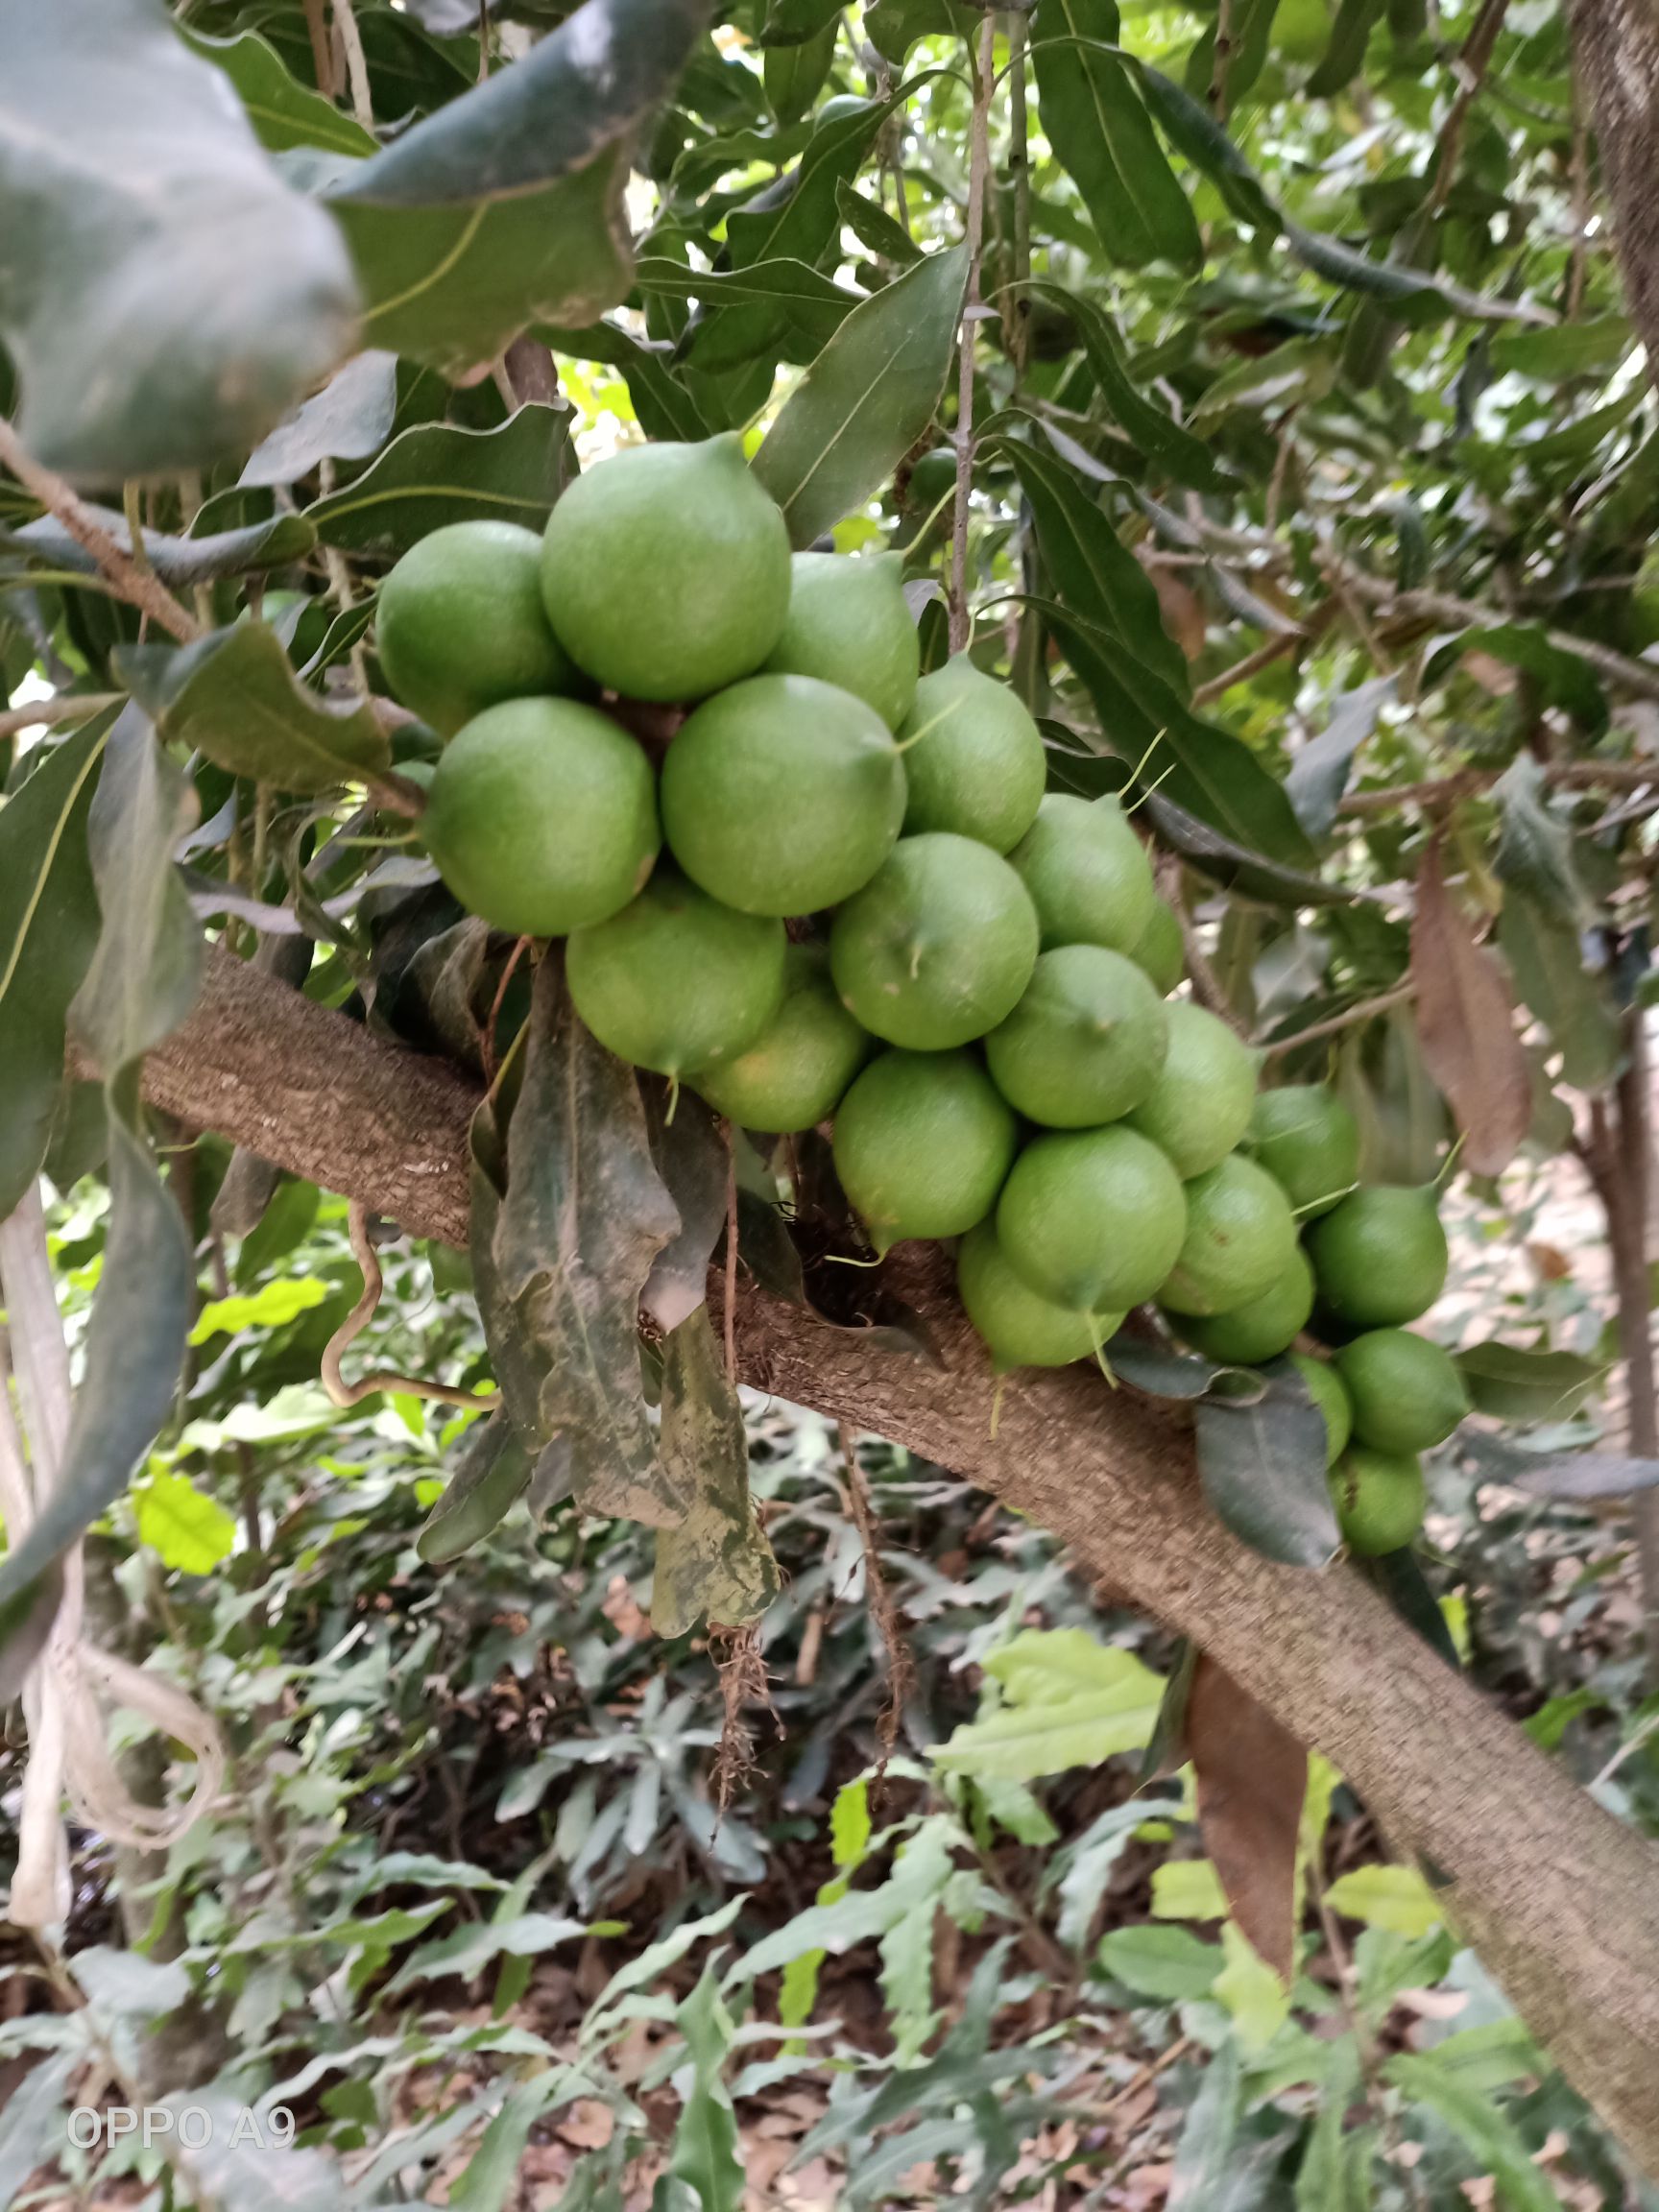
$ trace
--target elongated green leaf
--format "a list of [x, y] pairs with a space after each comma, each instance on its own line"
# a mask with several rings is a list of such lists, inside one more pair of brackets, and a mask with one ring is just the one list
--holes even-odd
[[469, 1922], [453, 1928], [417, 1951], [388, 1985], [388, 1995], [436, 1978], [452, 1976], [470, 1981], [504, 1957], [520, 1958], [537, 1957], [588, 1933], [584, 1922], [543, 1912], [527, 1912], [484, 1923]]
[[701, 1619], [712, 1626], [743, 1626], [759, 1620], [777, 1597], [780, 1586], [778, 1568], [750, 1499], [747, 1435], [735, 1385], [725, 1373], [705, 1305], [700, 1305], [664, 1339], [661, 1446], [663, 1469], [674, 1493], [691, 1501], [681, 1526], [660, 1529], [656, 1542], [651, 1624], [660, 1637], [686, 1634]]
[[224, 38], [200, 36], [184, 28], [182, 36], [193, 50], [230, 79], [258, 139], [269, 151], [279, 152], [297, 146], [318, 147], [352, 157], [371, 156], [378, 150], [374, 135], [318, 92], [301, 83], [291, 74], [274, 46], [252, 30]]
[[649, 343], [607, 321], [577, 328], [549, 327], [536, 333], [556, 351], [617, 367], [626, 381], [639, 425], [649, 439], [695, 444], [710, 435], [711, 427], [703, 416], [693, 396], [670, 366], [671, 346]]
[[418, 1556], [430, 1565], [445, 1565], [464, 1554], [492, 1533], [530, 1483], [534, 1463], [504, 1407], [469, 1431], [451, 1479], [430, 1514], [417, 1540]]
[[1098, 1961], [1107, 1974], [1136, 1994], [1168, 2004], [1194, 2000], [1208, 1995], [1225, 1961], [1219, 1944], [1206, 1942], [1179, 1925], [1142, 1924], [1114, 1930], [1102, 1937], [1097, 1949]]
[[1457, 2134], [1497, 2184], [1498, 2199], [1507, 2212], [1560, 2212], [1560, 2200], [1530, 2155], [1517, 2129], [1496, 2104], [1441, 2064], [1436, 2054], [1400, 2054], [1386, 2062], [1385, 2077], [1411, 2102], [1429, 2107]]
[[1327, 1433], [1323, 1417], [1294, 1372], [1278, 1378], [1260, 1402], [1245, 1405], [1215, 1398], [1201, 1400], [1196, 1409], [1196, 1443], [1200, 1475], [1207, 1502], [1237, 1536], [1267, 1557], [1287, 1565], [1318, 1569], [1335, 1556], [1340, 1540], [1327, 1481]]
[[[694, 271], [666, 255], [642, 256], [635, 272], [636, 289], [645, 296], [698, 301], [709, 311], [744, 304], [781, 309], [781, 357], [792, 361], [810, 362], [850, 313], [863, 303], [863, 297], [801, 260], [781, 257], [733, 271]], [[698, 366], [709, 366], [701, 352]]]
[[1226, 481], [1209, 447], [1134, 383], [1123, 362], [1121, 344], [1106, 313], [1091, 301], [1047, 278], [1032, 278], [1029, 289], [1058, 302], [1075, 322], [1103, 397], [1120, 429], [1142, 454], [1179, 482], [1200, 491], [1219, 491]]
[[1623, 1051], [1622, 1029], [1605, 976], [1590, 968], [1583, 957], [1578, 930], [1544, 904], [1522, 883], [1514, 880], [1507, 888], [1499, 920], [1499, 941], [1523, 1001], [1543, 1025], [1562, 1058], [1562, 1077], [1569, 1085], [1591, 1092], [1601, 1088], [1617, 1070]]
[[64, 2110], [73, 2078], [87, 2063], [89, 2053], [78, 2043], [39, 2058], [12, 2088], [0, 2116], [0, 2201], [17, 2202], [31, 2176], [49, 2165], [62, 2150], [65, 2128]]
[[568, 417], [553, 407], [526, 404], [494, 431], [472, 431], [437, 424], [419, 425], [398, 435], [350, 485], [312, 502], [305, 515], [325, 543], [350, 551], [395, 558], [438, 527], [460, 520], [495, 518], [541, 530], [559, 493]]
[[1184, 700], [1190, 681], [1184, 654], [1165, 630], [1156, 590], [1147, 572], [1119, 539], [1110, 517], [1053, 454], [1039, 445], [1010, 439], [1001, 447], [1013, 465], [1035, 516], [1039, 544], [1059, 598], [1079, 617], [1118, 636], [1126, 651]]
[[1566, 822], [1549, 808], [1541, 765], [1529, 753], [1522, 752], [1499, 781], [1492, 794], [1500, 808], [1499, 839], [1494, 863], [1498, 876], [1506, 884], [1521, 887], [1557, 921], [1576, 930], [1588, 921], [1592, 908], [1574, 866], [1571, 831]]
[[365, 331], [373, 344], [452, 371], [489, 358], [536, 320], [585, 323], [625, 297], [629, 280], [629, 239], [621, 203], [635, 134], [676, 79], [704, 25], [703, 0], [588, 0], [524, 58], [427, 116], [335, 185], [329, 201], [347, 234], [366, 294]]
[[785, 126], [798, 122], [808, 113], [826, 83], [833, 61], [837, 40], [837, 25], [833, 16], [807, 39], [771, 47], [763, 57], [763, 81], [768, 101], [781, 124]]
[[15, 794], [0, 806], [0, 1219], [13, 1212], [43, 1164], [63, 1082], [67, 1013], [91, 958], [100, 926], [87, 845], [87, 821], [98, 772], [115, 713], [97, 716], [54, 750]]
[[289, 485], [305, 475], [324, 459], [364, 461], [378, 451], [392, 435], [397, 413], [397, 363], [395, 355], [371, 348], [348, 362], [322, 391], [306, 400], [294, 416], [272, 432], [252, 454], [238, 481], [247, 486]]
[[671, 1527], [683, 1520], [691, 1500], [659, 1456], [641, 1399], [636, 1323], [638, 1300], [655, 1257], [679, 1229], [679, 1216], [655, 1168], [634, 1072], [594, 1042], [567, 1004], [560, 961], [549, 953], [537, 971], [523, 1081], [508, 1134], [506, 1190], [490, 1255], [503, 1293], [524, 1315], [533, 1348], [545, 1366], [537, 1391], [537, 1440], [564, 1437], [571, 1456], [571, 1478], [581, 1508]]
[[321, 792], [352, 779], [380, 774], [391, 764], [388, 739], [366, 704], [337, 709], [299, 683], [276, 634], [266, 624], [249, 621], [211, 634], [155, 663], [125, 662], [147, 686], [146, 694], [162, 737], [201, 752], [228, 770], [292, 792]]
[[1117, 0], [1046, 0], [1035, 24], [1032, 48], [1042, 122], [1056, 156], [1077, 185], [1107, 256], [1134, 267], [1164, 259], [1183, 268], [1196, 268], [1203, 260], [1203, 246], [1195, 220], [1154, 131], [1129, 59], [1099, 50], [1118, 41], [1120, 30]]
[[1339, 0], [1327, 51], [1305, 87], [1310, 97], [1326, 98], [1342, 91], [1363, 65], [1370, 32], [1381, 19], [1387, 0]]
[[930, 421], [946, 380], [966, 281], [966, 249], [958, 246], [921, 261], [849, 315], [785, 405], [756, 458], [754, 472], [781, 508], [796, 546], [806, 545], [878, 489]]
[[[142, 534], [145, 558], [162, 582], [175, 589], [185, 589], [223, 577], [286, 566], [302, 559], [315, 543], [315, 531], [301, 515], [287, 514], [247, 526], [196, 538], [174, 538], [147, 531]], [[14, 531], [0, 528], [0, 543], [25, 552], [53, 568], [95, 575], [99, 565], [55, 517], [44, 517]], [[123, 550], [131, 552], [131, 535], [124, 517], [94, 507], [90, 511]]]
[[1523, 1423], [1562, 1420], [1577, 1409], [1604, 1380], [1608, 1365], [1568, 1352], [1529, 1350], [1495, 1341], [1478, 1345], [1454, 1355], [1477, 1410], [1501, 1420]]
[[901, 225], [873, 200], [845, 182], [838, 182], [836, 198], [841, 219], [871, 253], [902, 269], [921, 258], [922, 250]]
[[347, 250], [328, 215], [280, 181], [217, 72], [179, 41], [158, 0], [5, 0], [0, 7], [0, 223], [9, 244], [0, 276], [0, 330], [22, 382], [21, 436], [40, 459], [81, 479], [112, 480], [195, 467], [247, 447], [349, 349], [357, 301]]
[[745, 2169], [731, 2093], [723, 2077], [735, 2028], [722, 2002], [718, 1980], [710, 1964], [675, 2015], [691, 2060], [691, 2072], [670, 2154], [669, 2172], [694, 2191], [701, 2212], [740, 2212], [745, 2193]]
[[[1368, 2212], [1371, 2200], [1367, 2173], [1358, 2171], [1346, 2122], [1360, 2082], [1358, 2048], [1354, 2038], [1344, 2038], [1333, 2044], [1315, 2120], [1298, 2169], [1295, 2185], [1295, 2212]], [[1372, 2146], [1371, 2130], [1360, 2130], [1367, 2167]]]
[[1333, 828], [1355, 756], [1375, 729], [1381, 709], [1394, 698], [1397, 687], [1393, 677], [1381, 677], [1362, 684], [1334, 701], [1327, 729], [1298, 751], [1286, 780], [1286, 789], [1299, 820], [1310, 837], [1323, 839]]
[[109, 1112], [110, 1224], [62, 1466], [26, 1539], [0, 1561], [0, 1605], [13, 1599], [58, 1559], [124, 1488], [171, 1411], [194, 1299], [192, 1250], [178, 1206], [162, 1182], [141, 1128], [138, 1083], [142, 1055], [182, 1021], [195, 998], [204, 949], [172, 861], [174, 849], [195, 813], [194, 789], [162, 753], [144, 715], [129, 706], [110, 733], [88, 824], [89, 850], [101, 918], [100, 935], [71, 1019], [105, 1074]]
[[1585, 660], [1551, 641], [1540, 626], [1524, 622], [1505, 622], [1464, 631], [1432, 646], [1424, 669], [1431, 681], [1443, 676], [1455, 659], [1476, 648], [1531, 675], [1547, 701], [1572, 714], [1594, 736], [1608, 726], [1608, 707], [1599, 682]]

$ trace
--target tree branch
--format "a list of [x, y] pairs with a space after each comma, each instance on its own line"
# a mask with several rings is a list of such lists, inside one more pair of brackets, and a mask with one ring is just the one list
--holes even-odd
[[[1243, 1547], [1207, 1510], [1195, 1477], [1189, 1417], [1077, 1369], [1010, 1380], [993, 1434], [994, 1375], [948, 1287], [949, 1259], [935, 1246], [906, 1246], [892, 1264], [907, 1296], [925, 1306], [941, 1353], [938, 1367], [891, 1352], [746, 1286], [737, 1311], [738, 1365], [747, 1382], [911, 1449], [978, 1483], [1070, 1544], [1082, 1567], [1195, 1641], [1299, 1738], [1323, 1749], [1364, 1798], [1399, 1851], [1417, 1854], [1445, 1885], [1443, 1901], [1573, 2081], [1642, 2160], [1659, 2164], [1659, 1852], [1608, 1815], [1405, 1626], [1367, 1585], [1342, 1568], [1319, 1575], [1274, 1566]], [[467, 1235], [466, 1129], [476, 1091], [455, 1069], [387, 1043], [220, 950], [193, 1017], [148, 1059], [146, 1088], [158, 1104], [427, 1235], [461, 1243]]]
[[987, 8], [981, 23], [974, 85], [968, 198], [965, 224], [969, 269], [960, 330], [956, 450], [957, 459], [948, 636], [952, 654], [966, 649], [972, 630], [968, 601], [967, 544], [974, 446], [973, 424], [975, 347], [985, 204], [989, 163], [989, 108], [994, 86], [995, 12]]
[[45, 509], [55, 516], [96, 563], [110, 587], [180, 642], [188, 642], [202, 635], [202, 628], [148, 568], [141, 568], [90, 513], [65, 480], [35, 460], [23, 447], [11, 421], [0, 415], [0, 461]]

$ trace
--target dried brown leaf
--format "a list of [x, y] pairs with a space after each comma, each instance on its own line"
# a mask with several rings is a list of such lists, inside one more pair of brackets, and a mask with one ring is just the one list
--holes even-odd
[[1199, 1655], [1185, 1704], [1185, 1742], [1194, 1769], [1201, 1834], [1237, 1924], [1261, 1956], [1288, 1983], [1294, 1966], [1296, 1869], [1299, 1832], [1308, 1777], [1307, 1750], [1213, 1659]]
[[1463, 1164], [1473, 1174], [1494, 1175], [1512, 1159], [1531, 1121], [1531, 1086], [1527, 1061], [1515, 1025], [1507, 974], [1493, 954], [1477, 942], [1466, 917], [1446, 887], [1438, 838], [1428, 849], [1419, 874], [1411, 935], [1410, 973], [1416, 991], [1416, 1024], [1422, 1057], [1430, 1074], [1449, 1101], [1464, 1139]]

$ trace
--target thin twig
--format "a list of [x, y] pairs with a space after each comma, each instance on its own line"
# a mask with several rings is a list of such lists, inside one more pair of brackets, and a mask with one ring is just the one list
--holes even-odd
[[1486, 0], [1455, 60], [1459, 86], [1438, 138], [1434, 170], [1430, 191], [1415, 224], [1418, 232], [1426, 232], [1443, 206], [1453, 185], [1460, 159], [1470, 113], [1483, 84], [1509, 0]]
[[96, 563], [112, 590], [144, 612], [179, 642], [189, 642], [202, 634], [199, 626], [152, 572], [141, 569], [90, 513], [64, 478], [36, 462], [22, 445], [11, 421], [0, 415], [0, 461], [42, 506], [55, 516]]
[[1025, 64], [1027, 23], [1024, 13], [1015, 13], [1009, 28], [1010, 60], [1007, 72], [1010, 133], [1008, 167], [1013, 202], [1013, 264], [1005, 327], [1016, 389], [1022, 382], [1028, 352], [1030, 303], [1027, 288], [1031, 269], [1029, 122]]
[[875, 1793], [878, 1796], [887, 1764], [897, 1744], [903, 1710], [914, 1684], [914, 1666], [898, 1612], [881, 1569], [879, 1549], [880, 1533], [874, 1503], [856, 1455], [856, 1433], [845, 1423], [837, 1424], [836, 1439], [843, 1462], [848, 1499], [864, 1554], [867, 1599], [889, 1663], [888, 1696], [877, 1726], [882, 1753], [875, 1783]]
[[968, 198], [965, 229], [969, 264], [964, 306], [960, 325], [958, 399], [956, 431], [957, 462], [948, 641], [953, 653], [965, 650], [972, 633], [968, 601], [968, 529], [974, 449], [973, 423], [975, 334], [980, 295], [980, 272], [989, 153], [989, 107], [992, 94], [995, 24], [995, 12], [987, 9], [982, 21], [974, 86]]
[[355, 119], [366, 132], [373, 129], [373, 102], [366, 57], [350, 0], [331, 0], [333, 19], [341, 39]]
[[1388, 992], [1355, 1004], [1342, 1013], [1308, 1026], [1288, 1036], [1268, 1041], [1257, 1040], [1257, 1048], [1269, 1058], [1358, 1025], [1406, 1003], [1415, 996], [1416, 983], [1407, 981]]
[[1233, 27], [1234, 0], [1219, 0], [1213, 54], [1213, 67], [1207, 97], [1216, 122], [1225, 123], [1228, 118], [1228, 77], [1234, 47]]
[[734, 1385], [737, 1380], [735, 1334], [738, 1252], [738, 1192], [736, 1173], [737, 1128], [730, 1121], [727, 1126], [728, 1166], [726, 1200], [726, 1248], [724, 1286], [723, 1337], [725, 1363], [728, 1378]]
[[[1353, 793], [1341, 800], [1338, 814], [1355, 817], [1392, 812], [1409, 805], [1442, 809], [1494, 787], [1502, 779], [1503, 770], [1465, 769], [1443, 778]], [[1659, 760], [1646, 763], [1589, 760], [1547, 762], [1542, 771], [1543, 781], [1551, 786], [1572, 789], [1604, 789], [1616, 792], [1652, 788], [1659, 795]]]
[[1181, 889], [1182, 863], [1175, 854], [1161, 854], [1157, 869], [1159, 890], [1174, 912], [1181, 931], [1187, 968], [1194, 1000], [1243, 1037], [1247, 1034], [1220, 983], [1195, 924], [1185, 903]]
[[1219, 698], [1236, 685], [1246, 680], [1303, 646], [1308, 640], [1303, 631], [1280, 632], [1236, 664], [1195, 687], [1191, 695], [1191, 705], [1200, 706]]
[[318, 90], [329, 101], [336, 97], [338, 89], [334, 52], [325, 17], [325, 0], [303, 0], [303, 12], [310, 42]]
[[36, 701], [26, 706], [0, 712], [0, 741], [35, 727], [52, 728], [86, 719], [111, 706], [122, 704], [126, 695], [122, 693], [78, 693]]

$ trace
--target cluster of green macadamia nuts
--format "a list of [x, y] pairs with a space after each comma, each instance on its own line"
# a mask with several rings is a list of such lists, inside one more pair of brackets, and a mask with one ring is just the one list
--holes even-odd
[[[695, 445], [636, 445], [590, 469], [561, 496], [541, 538], [509, 524], [466, 521], [433, 533], [397, 563], [380, 590], [375, 642], [389, 685], [445, 742], [428, 781], [422, 835], [445, 882], [465, 907], [503, 932], [565, 941], [569, 994], [590, 1032], [622, 1059], [689, 1087], [737, 1126], [778, 1136], [830, 1122], [836, 1171], [878, 1255], [904, 1238], [957, 1239], [962, 1304], [1001, 1370], [1097, 1358], [1131, 1309], [1156, 1301], [1178, 1337], [1214, 1362], [1254, 1367], [1290, 1353], [1327, 1421], [1334, 1495], [1349, 1547], [1372, 1554], [1408, 1543], [1423, 1513], [1420, 1452], [1446, 1437], [1467, 1408], [1458, 1371], [1435, 1344], [1404, 1329], [1438, 1297], [1448, 1255], [1432, 1190], [1358, 1185], [1357, 1128], [1333, 1093], [1310, 1085], [1259, 1092], [1259, 1059], [1220, 1019], [1183, 997], [1183, 932], [1119, 801], [1049, 792], [1042, 733], [1015, 694], [960, 653], [925, 676], [897, 554], [792, 553], [781, 515], [749, 470], [735, 436]], [[1334, 1351], [1328, 1358], [1292, 1350], [1310, 1325]]]

